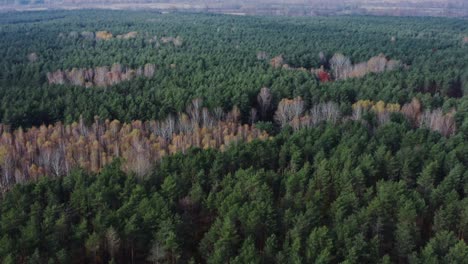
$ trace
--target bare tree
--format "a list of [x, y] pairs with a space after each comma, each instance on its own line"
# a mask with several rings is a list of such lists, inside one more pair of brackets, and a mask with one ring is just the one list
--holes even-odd
[[386, 68], [387, 71], [390, 71], [398, 69], [402, 67], [402, 65], [401, 61], [397, 60], [392, 60], [394, 59], [387, 61]]
[[0, 151], [0, 164], [3, 178], [1, 182], [3, 186], [7, 186], [14, 183], [13, 181], [14, 179], [14, 164], [15, 160], [12, 154], [13, 149], [6, 146], [1, 146]]
[[173, 136], [171, 135], [176, 132], [177, 127], [176, 126], [176, 121], [173, 115], [171, 114], [169, 114], [165, 121], [165, 124], [167, 127], [168, 132], [169, 136]]
[[375, 73], [380, 73], [385, 71], [387, 62], [386, 56], [382, 54], [378, 54], [380, 55], [373, 57], [367, 62], [368, 70], [369, 71]]
[[234, 106], [232, 110], [228, 113], [227, 117], [227, 121], [237, 123], [239, 120], [241, 116], [241, 114], [240, 109], [236, 106]]
[[341, 117], [341, 113], [337, 104], [332, 102], [328, 102], [324, 104], [320, 104], [320, 106], [322, 114], [328, 122], [335, 124], [339, 121]]
[[289, 112], [290, 114], [289, 105], [289, 101], [291, 100], [285, 99], [284, 99], [280, 101], [274, 116], [275, 121], [279, 123], [282, 127], [288, 124], [290, 120]]
[[[192, 113], [205, 126], [201, 129], [193, 126], [189, 116], [185, 114], [178, 114], [178, 119], [171, 115], [164, 120], [143, 122], [136, 120], [122, 125], [118, 120], [101, 122], [96, 117], [96, 122], [90, 126], [85, 125], [83, 119], [79, 122], [64, 126], [60, 122], [55, 125], [32, 127], [25, 132], [19, 129], [10, 133], [8, 127], [0, 124], [0, 186], [6, 186], [32, 178], [36, 179], [39, 175], [61, 176], [68, 173], [73, 167], [79, 166], [89, 171], [98, 172], [107, 164], [117, 157], [122, 157], [124, 169], [135, 173], [139, 176], [145, 176], [155, 162], [159, 161], [165, 155], [184, 151], [191, 146], [201, 146], [224, 149], [231, 143], [243, 140], [250, 140], [255, 138], [264, 139], [268, 136], [253, 126], [239, 124], [241, 112], [235, 106], [226, 119], [220, 107], [212, 115], [207, 108], [199, 109], [200, 103], [195, 100]], [[289, 100], [288, 111], [289, 120], [302, 113], [303, 103], [299, 97], [294, 100]], [[256, 108], [251, 112], [251, 121], [256, 121]]]
[[274, 119], [283, 127], [288, 124], [295, 118], [300, 118], [304, 110], [304, 102], [301, 97], [297, 97], [291, 100], [289, 99], [285, 99], [281, 100], [275, 113]]
[[195, 98], [197, 99], [193, 99], [191, 104], [188, 106], [186, 111], [190, 118], [193, 124], [193, 127], [197, 127], [200, 125], [201, 117], [201, 111], [203, 100], [199, 98]]
[[214, 124], [214, 121], [209, 111], [205, 106], [202, 110], [202, 116], [203, 126], [208, 128], [212, 128]]
[[79, 124], [80, 134], [84, 136], [87, 136], [88, 132], [87, 128], [85, 124], [84, 119], [82, 115], [80, 115], [79, 120]]
[[251, 108], [249, 119], [251, 125], [253, 125], [257, 120], [257, 109], [253, 108]]
[[320, 62], [322, 65], [326, 64], [326, 57], [323, 51], [320, 51], [318, 57], [319, 55]]
[[192, 125], [189, 118], [187, 114], [183, 113], [179, 113], [179, 128], [180, 132], [185, 133], [192, 131]]
[[166, 120], [162, 121], [157, 121], [156, 123], [155, 134], [166, 140], [168, 140], [171, 138], [172, 134], [172, 132], [170, 126], [167, 125], [167, 121]]
[[152, 166], [152, 163], [150, 159], [150, 154], [149, 149], [147, 145], [144, 141], [142, 141], [135, 139], [132, 143], [132, 148], [127, 154], [126, 161], [127, 159], [127, 166], [130, 171], [134, 172], [137, 176], [142, 177], [146, 175], [150, 170]]
[[328, 103], [323, 103], [313, 106], [310, 111], [310, 125], [315, 125], [323, 121], [327, 121], [335, 124], [340, 120], [341, 114], [339, 108], [337, 104], [332, 102], [326, 102]]
[[420, 121], [420, 126], [425, 127], [432, 130], [440, 133], [445, 136], [451, 135], [455, 132], [456, 128], [455, 121], [453, 117], [453, 113], [449, 113], [444, 115], [443, 111], [440, 108], [433, 111], [426, 110], [421, 116]]
[[215, 109], [214, 107], [213, 114], [215, 119], [219, 122], [219, 121], [223, 121], [225, 117], [225, 114], [222, 108], [220, 107], [216, 107]]
[[283, 67], [283, 66], [285, 63], [283, 56], [284, 55], [279, 55], [275, 57], [270, 60], [270, 65], [274, 68], [279, 68]]
[[357, 121], [357, 120], [361, 120], [362, 119], [362, 115], [364, 112], [364, 107], [360, 106], [355, 106], [357, 107], [353, 107], [353, 110], [351, 119]]
[[350, 71], [349, 76], [351, 78], [357, 78], [365, 76], [368, 72], [368, 67], [367, 62], [364, 62], [356, 64], [352, 67], [351, 73]]
[[421, 113], [421, 106], [420, 102], [417, 98], [413, 98], [411, 102], [412, 103], [406, 104], [402, 107], [401, 112], [409, 119], [411, 123], [415, 126], [419, 123], [419, 117]]
[[299, 118], [303, 112], [304, 110], [304, 102], [301, 97], [297, 97], [293, 99], [292, 104], [292, 112], [293, 118]]
[[348, 75], [351, 70], [351, 66], [352, 68], [351, 62], [349, 58], [340, 53], [336, 53], [331, 59], [330, 61], [330, 65], [336, 79], [339, 80], [348, 78]]
[[109, 254], [111, 257], [112, 258], [114, 258], [116, 254], [119, 249], [120, 245], [120, 239], [115, 229], [112, 226], [106, 230], [105, 238], [106, 242], [106, 246]]
[[167, 255], [167, 253], [163, 246], [158, 242], [154, 242], [151, 248], [150, 253], [147, 259], [150, 262], [154, 264], [164, 263], [163, 262]]
[[265, 118], [267, 116], [269, 109], [270, 111], [271, 105], [272, 97], [270, 89], [266, 87], [262, 87], [257, 97], [257, 101], [260, 108], [260, 114], [261, 118]]
[[121, 125], [120, 121], [116, 120], [112, 120], [114, 121], [110, 122], [110, 130], [112, 134], [113, 137], [116, 137], [119, 131], [120, 131]]
[[37, 61], [39, 57], [38, 57], [37, 53], [34, 52], [27, 55], [28, 62], [29, 61], [31, 63], [33, 63]]
[[60, 149], [61, 148], [56, 148], [52, 151], [51, 156], [51, 168], [53, 175], [55, 175], [57, 177], [62, 176], [65, 172], [64, 173], [65, 165], [65, 155], [64, 150]]

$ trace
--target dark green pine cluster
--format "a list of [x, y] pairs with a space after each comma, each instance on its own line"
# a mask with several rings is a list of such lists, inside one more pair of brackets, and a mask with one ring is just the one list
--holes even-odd
[[468, 156], [466, 140], [460, 135], [447, 139], [434, 132], [420, 129], [415, 131], [393, 122], [372, 131], [362, 124], [324, 125], [295, 133], [285, 130], [273, 139], [236, 145], [224, 152], [194, 149], [185, 155], [179, 154], [164, 159], [146, 179], [140, 179], [123, 173], [117, 161], [97, 175], [91, 175], [78, 170], [63, 178], [55, 179], [44, 177], [36, 183], [17, 186], [5, 195], [0, 206], [0, 256], [4, 263], [17, 263], [22, 260], [28, 263], [334, 263], [465, 263], [468, 252], [467, 239], [468, 204], [467, 195], [468, 177], [467, 170]]

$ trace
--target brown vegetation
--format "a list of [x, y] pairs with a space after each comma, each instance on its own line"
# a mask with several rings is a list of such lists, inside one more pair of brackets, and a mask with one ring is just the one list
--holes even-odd
[[423, 127], [440, 133], [445, 136], [450, 136], [456, 133], [456, 125], [454, 117], [455, 111], [453, 110], [446, 114], [440, 109], [422, 111], [420, 103], [418, 99], [414, 98], [411, 103], [406, 104], [402, 107], [398, 104], [386, 103], [382, 101], [375, 102], [368, 100], [360, 100], [352, 105], [353, 112], [351, 116], [343, 118], [340, 112], [339, 107], [336, 103], [331, 102], [314, 105], [309, 111], [305, 111], [304, 106], [304, 102], [300, 96], [293, 99], [284, 99], [280, 101], [275, 116], [275, 121], [283, 127], [288, 125], [297, 130], [306, 127], [312, 127], [324, 121], [335, 123], [349, 119], [357, 121], [362, 121], [366, 112], [373, 112], [376, 116], [378, 125], [382, 125], [390, 121], [390, 117], [392, 113], [402, 113], [414, 127]]
[[74, 68], [70, 70], [60, 70], [47, 73], [48, 84], [69, 84], [79, 86], [91, 87], [93, 86], [104, 87], [116, 84], [121, 82], [130, 80], [140, 76], [143, 76], [147, 78], [154, 76], [157, 67], [153, 64], [147, 64], [143, 67], [140, 67], [136, 69], [130, 69], [119, 64], [113, 64], [111, 68], [105, 66], [87, 69], [83, 68]]
[[[340, 53], [336, 53], [329, 61], [331, 74], [322, 65], [327, 63], [325, 56], [322, 51], [319, 55], [322, 66], [318, 69], [313, 68], [309, 71], [315, 75], [320, 82], [326, 82], [331, 81], [333, 76], [333, 80], [342, 80], [350, 78], [355, 78], [362, 77], [370, 73], [381, 73], [387, 71], [392, 71], [403, 67], [400, 61], [389, 59], [383, 54], [370, 58], [368, 61], [358, 63], [353, 65], [348, 57]], [[304, 68], [296, 68], [292, 67], [285, 62], [283, 55], [279, 55], [270, 60], [270, 65], [274, 68], [278, 68], [294, 70], [308, 70]]]
[[96, 40], [109, 40], [113, 38], [113, 34], [107, 31], [99, 31], [95, 33]]
[[[98, 31], [96, 32], [84, 31], [80, 33], [76, 32], [77, 31], [72, 31], [67, 35], [71, 38], [78, 38], [80, 37], [87, 40], [104, 40], [119, 39], [127, 40], [136, 38], [138, 36], [138, 32], [134, 31], [115, 36], [110, 32], [106, 31]], [[59, 37], [63, 38], [66, 34], [60, 32]]]
[[361, 120], [362, 116], [365, 111], [371, 111], [375, 113], [379, 124], [383, 124], [389, 122], [391, 113], [399, 112], [402, 107], [398, 104], [386, 103], [382, 101], [375, 102], [368, 100], [358, 100], [352, 107], [353, 111], [352, 118], [354, 120]]
[[297, 97], [293, 99], [285, 99], [281, 100], [275, 113], [275, 121], [283, 127], [287, 125], [291, 126], [293, 129], [297, 130], [303, 128], [307, 128], [315, 126], [321, 122], [326, 121], [336, 124], [340, 120], [341, 116], [338, 104], [331, 102], [323, 103], [313, 106], [309, 111], [305, 111], [304, 107], [305, 103], [301, 97]]
[[326, 102], [328, 103], [323, 103], [313, 106], [308, 113], [303, 116], [300, 120], [300, 127], [311, 127], [315, 126], [321, 122], [327, 121], [335, 124], [340, 120], [341, 116], [340, 112], [339, 107], [336, 103], [330, 102]]
[[266, 87], [263, 87], [260, 91], [258, 95], [257, 94], [257, 99], [258, 105], [260, 109], [260, 115], [262, 118], [266, 118], [267, 115], [272, 105], [271, 106], [272, 100], [272, 95], [270, 89]]
[[402, 66], [400, 61], [387, 59], [384, 54], [380, 54], [377, 56], [370, 58], [367, 62], [363, 62], [359, 63], [353, 65], [348, 58], [343, 55], [338, 53], [334, 55], [330, 61], [330, 65], [336, 80], [340, 80], [349, 78], [353, 78], [362, 77], [370, 73], [383, 73], [381, 72], [396, 70]]
[[212, 112], [205, 108], [201, 108], [201, 100], [194, 100], [186, 113], [180, 113], [176, 116], [169, 116], [166, 120], [141, 122], [137, 120], [130, 123], [122, 123], [117, 120], [107, 120], [103, 121], [96, 117], [94, 123], [90, 126], [85, 125], [83, 120], [69, 125], [58, 124], [47, 126], [33, 127], [25, 132], [21, 128], [11, 132], [4, 126], [0, 124], [0, 164], [1, 172], [0, 185], [4, 187], [12, 184], [36, 179], [42, 175], [59, 176], [66, 175], [73, 168], [80, 167], [93, 172], [97, 172], [104, 166], [116, 158], [121, 158], [123, 162], [123, 169], [141, 176], [145, 175], [155, 163], [165, 156], [179, 152], [185, 153], [190, 147], [213, 148], [223, 150], [229, 145], [239, 141], [250, 141], [254, 139], [267, 139], [268, 135], [252, 126], [242, 125], [239, 121], [239, 111], [236, 107], [230, 112], [225, 114], [218, 109]]
[[411, 102], [411, 103], [406, 104], [402, 107], [401, 111], [403, 114], [410, 122], [413, 126], [417, 126], [419, 123], [419, 118], [421, 114], [422, 110], [421, 104], [419, 100], [415, 98], [413, 98]]
[[301, 97], [297, 97], [293, 99], [282, 99], [279, 103], [277, 110], [274, 117], [275, 121], [283, 127], [289, 124], [294, 121], [297, 122], [302, 114], [304, 110], [304, 102], [302, 98]]
[[349, 58], [340, 53], [336, 53], [330, 60], [330, 66], [333, 73], [334, 78], [338, 80], [348, 78], [352, 68], [352, 66], [351, 62]]
[[422, 107], [420, 102], [417, 98], [413, 98], [413, 100], [409, 103], [400, 108], [400, 104], [386, 104], [382, 101], [374, 103], [373, 101], [365, 100], [360, 100], [353, 105], [353, 119], [357, 120], [361, 119], [363, 111], [373, 111], [377, 116], [380, 125], [390, 121], [390, 114], [392, 113], [399, 112], [403, 114], [414, 127], [423, 127], [440, 133], [445, 136], [449, 136], [454, 134], [456, 130], [456, 126], [454, 116], [456, 111], [452, 110], [451, 112], [444, 114], [442, 109], [438, 108], [433, 110], [428, 110], [422, 111]]
[[167, 44], [172, 43], [175, 47], [179, 47], [183, 45], [183, 41], [181, 37], [179, 36], [175, 37], [161, 37], [160, 40], [162, 44]]
[[445, 114], [440, 108], [433, 111], [426, 110], [420, 117], [420, 126], [440, 133], [445, 136], [449, 136], [454, 134], [456, 129], [455, 121], [454, 116], [455, 112], [453, 111], [449, 113]]
[[283, 67], [284, 63], [285, 64], [284, 60], [283, 55], [279, 55], [275, 57], [270, 60], [270, 65], [274, 68], [279, 68]]
[[122, 39], [126, 40], [136, 38], [138, 34], [138, 32], [134, 31], [130, 32], [129, 32], [125, 34], [119, 35], [116, 36], [117, 39]]
[[[80, 34], [82, 38], [89, 40], [94, 40], [95, 38], [95, 34], [94, 32], [84, 31]], [[79, 35], [75, 32], [70, 32], [70, 37], [74, 38], [76, 37]], [[75, 35], [76, 33], [76, 36]]]

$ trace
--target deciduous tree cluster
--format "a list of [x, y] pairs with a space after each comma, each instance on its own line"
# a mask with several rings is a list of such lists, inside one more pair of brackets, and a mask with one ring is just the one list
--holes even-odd
[[0, 126], [0, 155], [1, 183], [4, 188], [16, 183], [20, 183], [46, 175], [54, 177], [68, 175], [73, 168], [80, 167], [92, 172], [97, 172], [115, 159], [119, 158], [123, 160], [122, 167], [127, 172], [133, 172], [140, 176], [146, 175], [158, 160], [167, 155], [171, 155], [179, 152], [184, 153], [190, 148], [195, 147], [206, 149], [210, 148], [223, 150], [228, 146], [237, 142], [249, 142], [255, 139], [267, 139], [268, 135], [252, 126], [239, 123], [240, 115], [237, 108], [226, 114], [218, 111], [212, 113], [201, 106], [201, 100], [196, 99], [186, 113], [181, 113], [161, 121], [134, 121], [130, 123], [122, 123], [117, 120], [107, 120], [103, 121], [96, 117], [95, 122], [90, 126], [85, 125], [83, 120], [67, 125], [60, 123], [47, 126], [33, 127], [24, 132], [21, 128], [10, 133], [4, 125]]
[[115, 62], [110, 68], [107, 66], [97, 67], [93, 69], [75, 68], [68, 70], [58, 70], [54, 72], [47, 72], [47, 79], [49, 84], [58, 84], [62, 85], [66, 84], [70, 85], [90, 87], [94, 86], [105, 87], [117, 84], [121, 82], [128, 81], [141, 76], [148, 78], [150, 78], [154, 76], [156, 69], [156, 65], [148, 63], [143, 66], [136, 69], [131, 69]]
[[[332, 76], [336, 80], [344, 80], [350, 78], [356, 78], [363, 77], [370, 73], [382, 73], [386, 71], [391, 71], [399, 69], [403, 66], [401, 62], [397, 60], [389, 59], [383, 54], [370, 58], [369, 61], [353, 64], [349, 58], [340, 53], [335, 53], [328, 62], [322, 53], [320, 53], [320, 59], [322, 66], [318, 69], [313, 68], [309, 71], [316, 76], [320, 82], [329, 82]], [[286, 63], [286, 62], [282, 54], [270, 60], [270, 65], [274, 68], [280, 68], [292, 70], [299, 70], [308, 71], [303, 67], [295, 68]], [[331, 74], [324, 68], [324, 65], [329, 65]]]
[[[104, 40], [110, 40], [114, 38], [114, 35], [111, 32], [107, 31], [99, 31], [95, 32], [85, 31], [79, 33], [75, 31], [72, 31], [67, 34], [63, 33], [63, 32], [59, 34], [59, 38], [63, 38], [67, 36], [73, 39], [79, 38], [80, 37], [87, 40], [97, 40], [95, 41]], [[138, 32], [134, 31], [118, 35], [115, 36], [115, 38], [127, 40], [136, 38], [138, 36]]]
[[392, 113], [400, 113], [407, 118], [410, 123], [415, 127], [423, 127], [440, 133], [446, 137], [456, 133], [455, 110], [445, 113], [439, 108], [432, 110], [427, 109], [422, 111], [421, 104], [418, 99], [414, 98], [411, 103], [406, 104], [402, 107], [398, 104], [386, 103], [382, 101], [374, 102], [370, 100], [360, 100], [352, 105], [352, 113], [350, 116], [342, 115], [338, 104], [331, 102], [323, 103], [312, 106], [309, 111], [305, 111], [304, 101], [300, 96], [293, 99], [285, 99], [281, 100], [275, 113], [275, 121], [282, 127], [289, 125], [296, 130], [306, 127], [312, 127], [324, 121], [330, 122], [334, 124], [341, 121], [352, 120], [362, 120], [366, 119], [365, 115], [370, 112], [376, 115], [377, 121], [376, 125], [382, 125], [389, 122]]
[[330, 66], [334, 77], [338, 80], [343, 80], [349, 78], [353, 78], [362, 77], [370, 73], [382, 73], [386, 71], [391, 71], [396, 70], [402, 67], [402, 63], [400, 61], [389, 59], [383, 54], [370, 58], [367, 62], [363, 62], [357, 63], [353, 65], [349, 58], [340, 53], [336, 53], [330, 60]]

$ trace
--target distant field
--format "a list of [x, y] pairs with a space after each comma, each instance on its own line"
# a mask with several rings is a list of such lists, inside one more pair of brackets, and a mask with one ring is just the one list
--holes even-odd
[[34, 11], [59, 9], [64, 10], [89, 9], [134, 10], [163, 10], [222, 13], [226, 14], [275, 15], [300, 16], [333, 15], [347, 15], [351, 14], [368, 15], [414, 16], [459, 17], [468, 17], [468, 4], [463, 1], [408, 1], [403, 2], [400, 0], [388, 1], [384, 0], [370, 1], [338, 1], [334, 0], [330, 1], [315, 0], [309, 1], [279, 1], [275, 0], [257, 1], [231, 1], [229, 0], [220, 2], [214, 1], [173, 1], [169, 3], [158, 1], [117, 1], [113, 0], [107, 1], [102, 0], [98, 1], [88, 1], [84, 0], [70, 1], [53, 1], [49, 0], [41, 1], [21, 1], [19, 5], [16, 1], [4, 0], [0, 2], [0, 12], [17, 11]]

